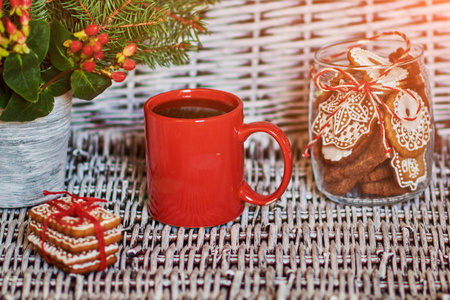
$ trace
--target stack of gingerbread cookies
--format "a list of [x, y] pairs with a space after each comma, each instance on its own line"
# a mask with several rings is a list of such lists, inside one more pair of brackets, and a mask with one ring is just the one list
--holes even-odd
[[[377, 87], [371, 89], [382, 103], [378, 102], [363, 87], [348, 92], [341, 90], [319, 92], [313, 104], [316, 115], [312, 125], [312, 132], [321, 137], [314, 146], [313, 153], [319, 177], [324, 191], [330, 194], [339, 196], [356, 195], [360, 197], [388, 197], [400, 195], [417, 190], [429, 177], [430, 166], [427, 162], [432, 150], [430, 146], [432, 141], [432, 119], [426, 80], [419, 61], [410, 56], [401, 64], [397, 64], [385, 74], [382, 73], [386, 68], [376, 66], [389, 66], [404, 54], [404, 50], [400, 48], [385, 57], [358, 47], [353, 47], [346, 52], [349, 66], [345, 71], [360, 83], [372, 83], [376, 81]], [[343, 86], [350, 81], [350, 76], [339, 73], [327, 83], [331, 86]], [[375, 66], [370, 68], [359, 66]]]
[[118, 243], [122, 237], [121, 231], [118, 227], [121, 223], [121, 218], [96, 205], [87, 205], [85, 200], [73, 197], [66, 197], [52, 200], [29, 210], [30, 221], [29, 225], [31, 232], [27, 238], [48, 261], [66, 272], [75, 273], [84, 273], [101, 270], [117, 262], [116, 254], [119, 249]]

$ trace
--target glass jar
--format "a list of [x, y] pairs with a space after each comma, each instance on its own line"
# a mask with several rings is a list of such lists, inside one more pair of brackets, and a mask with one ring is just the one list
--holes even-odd
[[345, 204], [366, 205], [390, 204], [413, 198], [423, 191], [429, 184], [432, 173], [434, 138], [434, 126], [431, 93], [427, 72], [424, 65], [423, 48], [415, 43], [409, 47], [403, 41], [378, 39], [364, 42], [345, 42], [324, 47], [316, 53], [311, 74], [309, 129], [311, 140], [308, 149], [311, 156], [316, 185], [321, 192], [334, 201]]

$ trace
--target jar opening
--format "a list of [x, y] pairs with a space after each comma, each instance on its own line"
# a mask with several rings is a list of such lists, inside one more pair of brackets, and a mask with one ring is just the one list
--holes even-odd
[[[366, 41], [356, 40], [333, 44], [323, 47], [316, 52], [314, 58], [315, 63], [323, 67], [342, 67], [349, 68], [347, 67], [362, 69], [370, 67], [371, 68], [387, 68], [391, 63], [389, 60], [389, 56], [400, 48], [405, 49], [406, 45], [404, 41], [396, 40], [383, 39], [381, 40]], [[350, 49], [355, 47], [355, 46], [376, 54], [386, 59], [388, 63], [377, 65], [351, 65], [347, 57], [347, 53]], [[398, 66], [409, 64], [418, 60], [423, 56], [424, 50], [419, 44], [411, 43], [411, 47], [408, 58], [401, 62]]]

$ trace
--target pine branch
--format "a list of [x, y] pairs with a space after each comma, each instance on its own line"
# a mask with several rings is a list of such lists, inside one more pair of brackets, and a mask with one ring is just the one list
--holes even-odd
[[34, 0], [34, 3], [39, 2], [45, 3], [45, 11], [48, 20], [57, 19], [68, 29], [72, 32], [80, 31], [93, 23], [97, 24], [102, 32], [108, 33], [110, 41], [104, 49], [105, 57], [99, 64], [114, 60], [116, 53], [121, 52], [125, 45], [134, 41], [138, 46], [138, 54], [133, 58], [138, 63], [144, 63], [153, 69], [157, 66], [169, 66], [173, 64], [185, 63], [188, 58], [187, 52], [196, 50], [200, 43], [199, 34], [207, 34], [206, 27], [201, 20], [201, 14], [211, 5], [220, 1], [217, 0], [88, 0]]
[[200, 18], [198, 17], [195, 18], [191, 20], [187, 19], [184, 18], [172, 12], [168, 11], [163, 11], [158, 8], [159, 7], [155, 7], [153, 8], [157, 11], [161, 11], [167, 16], [174, 19], [184, 25], [193, 27], [195, 29], [201, 32], [205, 32], [205, 28], [198, 23], [198, 22]]
[[[127, 24], [111, 27], [116, 29], [121, 28], [128, 28], [132, 27], [149, 26], [154, 25], [158, 23], [157, 21], [148, 21], [150, 22], [146, 22], [134, 24]], [[102, 30], [104, 28], [103, 26]]]
[[33, 5], [31, 7], [31, 13], [33, 16], [34, 20], [46, 20], [48, 13], [49, 13], [46, 7], [46, 0], [34, 0], [33, 3]]
[[169, 45], [157, 48], [150, 48], [138, 51], [135, 56], [148, 66], [154, 69], [158, 66], [167, 67], [173, 64], [177, 65], [185, 63], [188, 60], [187, 51], [191, 51], [195, 49], [193, 49], [190, 44], [186, 43], [181, 43], [177, 44]]
[[133, 1], [131, 0], [127, 0], [121, 7], [117, 9], [108, 17], [107, 18], [100, 26], [100, 28], [101, 28], [108, 25], [117, 14], [121, 11], [128, 5]]
[[77, 1], [81, 7], [85, 12], [90, 21], [94, 23], [94, 20], [89, 12], [82, 2], [81, 0], [77, 0]]

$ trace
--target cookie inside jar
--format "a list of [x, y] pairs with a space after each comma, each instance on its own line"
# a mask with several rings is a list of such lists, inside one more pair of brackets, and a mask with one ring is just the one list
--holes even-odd
[[310, 142], [307, 146], [310, 150], [316, 183], [320, 191], [333, 200], [346, 204], [373, 205], [394, 203], [415, 197], [429, 185], [432, 167], [434, 127], [431, 96], [428, 78], [424, 64], [422, 47], [408, 41], [375, 39], [364, 42], [349, 42], [332, 45], [322, 48], [316, 53], [310, 95]]

